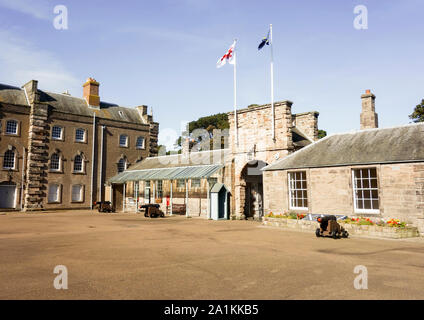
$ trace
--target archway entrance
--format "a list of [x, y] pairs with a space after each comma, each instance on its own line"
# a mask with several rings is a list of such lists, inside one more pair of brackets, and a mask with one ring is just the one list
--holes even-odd
[[263, 178], [261, 169], [267, 165], [265, 162], [258, 160], [254, 160], [248, 162], [242, 170], [241, 175], [242, 184], [244, 187], [244, 210], [243, 214], [246, 219], [252, 219], [259, 220], [263, 215]]

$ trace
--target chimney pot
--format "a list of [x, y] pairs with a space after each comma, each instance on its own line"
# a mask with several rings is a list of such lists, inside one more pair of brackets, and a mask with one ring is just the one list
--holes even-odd
[[371, 92], [370, 88], [369, 90], [368, 88], [366, 91], [366, 94], [370, 94]]

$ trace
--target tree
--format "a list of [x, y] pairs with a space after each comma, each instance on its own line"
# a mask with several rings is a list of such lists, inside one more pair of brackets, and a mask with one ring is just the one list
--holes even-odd
[[[202, 117], [194, 121], [189, 122], [189, 131], [190, 133], [197, 129], [204, 129], [208, 132], [210, 140], [211, 145], [210, 146], [211, 150], [213, 147], [213, 130], [216, 129], [224, 130], [225, 129], [229, 129], [229, 124], [228, 117], [227, 113], [219, 113], [213, 115]], [[182, 137], [180, 136], [175, 143], [175, 147], [176, 146], [182, 147]], [[197, 141], [190, 140], [190, 149], [195, 142], [201, 142], [202, 138], [197, 138]], [[225, 146], [224, 145], [224, 137], [222, 137], [221, 142], [221, 147]]]
[[409, 118], [413, 120], [413, 122], [424, 122], [424, 99], [423, 99], [420, 104], [417, 105], [411, 115], [409, 115]]
[[318, 139], [321, 139], [327, 136], [327, 132], [324, 130], [318, 130]]

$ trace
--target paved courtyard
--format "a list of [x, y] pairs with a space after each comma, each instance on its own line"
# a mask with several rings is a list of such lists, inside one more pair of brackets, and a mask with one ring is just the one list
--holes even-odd
[[[15, 214], [0, 215], [0, 299], [353, 299], [424, 299], [424, 240], [381, 240], [358, 238], [336, 240], [318, 238], [312, 233], [289, 231], [263, 227], [257, 223], [249, 221], [210, 221], [180, 217], [169, 217], [161, 219], [150, 219], [134, 214], [104, 214], [74, 211], [70, 212], [31, 214]], [[53, 270], [56, 265], [65, 265], [69, 271], [68, 290], [56, 290], [53, 286], [54, 275]], [[365, 265], [368, 270], [368, 290], [355, 290], [353, 284], [356, 275], [353, 271], [356, 265]]]

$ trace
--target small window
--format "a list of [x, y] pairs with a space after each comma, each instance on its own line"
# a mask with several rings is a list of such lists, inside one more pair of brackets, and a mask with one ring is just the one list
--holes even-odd
[[118, 163], [118, 173], [123, 172], [125, 169], [126, 171], [127, 164], [126, 160], [123, 158], [121, 158]]
[[49, 184], [48, 197], [48, 202], [51, 203], [56, 203], [60, 201], [59, 198], [60, 200], [59, 194], [60, 196], [60, 185], [56, 184], [51, 184], [50, 186]]
[[72, 202], [82, 202], [83, 200], [83, 186], [81, 185], [73, 185], [72, 188]]
[[156, 198], [162, 198], [163, 196], [163, 185], [162, 180], [158, 180], [157, 182], [156, 180]]
[[52, 139], [57, 140], [62, 140], [63, 138], [62, 133], [63, 135], [63, 128], [59, 126], [53, 126], [52, 129]]
[[194, 188], [198, 188], [200, 187], [201, 183], [200, 179], [192, 179], [191, 182], [191, 187]]
[[291, 172], [287, 175], [289, 175], [289, 191], [290, 209], [308, 209], [307, 187], [306, 174], [304, 170], [299, 172]]
[[378, 187], [377, 172], [376, 168], [368, 168], [366, 169], [356, 169], [352, 170], [353, 187], [354, 197], [354, 204], [355, 212], [362, 213], [379, 213], [379, 202]]
[[82, 156], [78, 155], [76, 155], [74, 159], [74, 170], [72, 171], [77, 172], [83, 172], [83, 160]]
[[53, 153], [50, 160], [50, 170], [55, 171], [59, 171], [60, 169], [60, 157], [57, 153]]
[[11, 150], [7, 150], [4, 155], [3, 162], [3, 168], [6, 169], [14, 169], [15, 167], [15, 152]]
[[6, 124], [6, 134], [18, 135], [18, 122], [14, 120], [8, 120]]
[[218, 181], [219, 180], [215, 177], [207, 179], [209, 180], [209, 184], [210, 190]]
[[185, 186], [185, 180], [179, 179], [181, 180], [177, 180], [177, 188], [184, 188]]
[[145, 141], [144, 137], [141, 137], [141, 136], [137, 138], [136, 144], [136, 148], [139, 149], [144, 149], [145, 147]]
[[83, 129], [76, 129], [75, 136], [75, 141], [80, 142], [84, 142], [85, 140], [85, 130]]
[[120, 134], [119, 141], [119, 145], [122, 147], [127, 147], [128, 145], [128, 136], [123, 134], [121, 136]]

